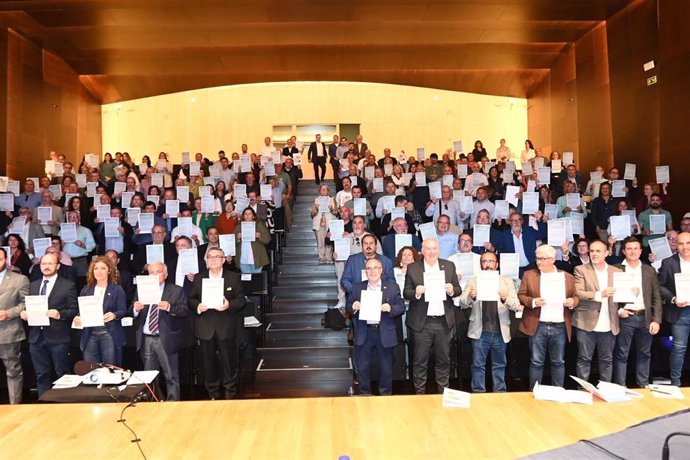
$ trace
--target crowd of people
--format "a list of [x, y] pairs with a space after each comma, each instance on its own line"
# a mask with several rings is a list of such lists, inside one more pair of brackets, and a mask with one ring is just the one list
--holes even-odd
[[[360, 134], [351, 142], [336, 135], [328, 145], [318, 137], [306, 148], [293, 137], [279, 150], [268, 136], [257, 153], [250, 153], [247, 144], [228, 157], [222, 150], [215, 159], [183, 153], [181, 164], [173, 164], [163, 151], [154, 162], [146, 155], [136, 164], [128, 153], [85, 155], [78, 167], [52, 151], [43, 176], [19, 181], [0, 177], [0, 231], [6, 240], [0, 255], [0, 358], [6, 366], [11, 403], [22, 402], [21, 344], [27, 335], [39, 396], [48, 391], [54, 378], [69, 373], [70, 330], [82, 328], [80, 346], [85, 360], [119, 366], [125, 342], [122, 319], [132, 317], [143, 368], [162, 370], [168, 400], [180, 399], [179, 352], [196, 340], [200, 343], [205, 387], [211, 400], [237, 397], [239, 345], [246, 299], [238, 273], [253, 274], [271, 267], [269, 253], [280, 230], [289, 231], [303, 166], [312, 164], [319, 191], [312, 208], [312, 223], [319, 249], [319, 263], [334, 264], [339, 286], [338, 306], [351, 314], [354, 333], [356, 375], [363, 395], [371, 392], [369, 366], [375, 352], [380, 366], [379, 393], [391, 394], [392, 348], [399, 343], [399, 318], [405, 316], [413, 350], [412, 374], [415, 391], [424, 393], [429, 355], [434, 350], [437, 386], [448, 386], [450, 341], [466, 311], [473, 347], [472, 390], [485, 391], [484, 363], [491, 352], [495, 391], [504, 391], [505, 350], [515, 316], [507, 312], [522, 312], [519, 329], [530, 337], [530, 383], [539, 381], [548, 349], [553, 384], [562, 385], [563, 348], [573, 326], [578, 343], [578, 375], [588, 379], [593, 350], [598, 352], [601, 379], [624, 383], [628, 351], [634, 336], [637, 348], [637, 385], [648, 383], [650, 338], [660, 330], [663, 304], [674, 333], [670, 377], [679, 384], [690, 329], [689, 299], [676, 295], [677, 274], [690, 270], [690, 218], [684, 216], [678, 233], [665, 206], [670, 202], [666, 183], [638, 185], [636, 178], [621, 179], [617, 169], [596, 168], [586, 183], [570, 158], [554, 152], [547, 159], [527, 141], [518, 166], [503, 139], [492, 161], [479, 140], [468, 155], [450, 149], [442, 154], [393, 155], [389, 148], [377, 160]], [[156, 302], [139, 300], [138, 277], [155, 280], [160, 292]], [[102, 320], [92, 326], [93, 316], [83, 317], [88, 300], [102, 306]], [[334, 172], [335, 190], [323, 182], [328, 163]], [[550, 280], [548, 296], [540, 293], [542, 277]], [[210, 294], [212, 287], [222, 285], [221, 301]], [[494, 281], [493, 295], [486, 294], [486, 279]], [[617, 273], [632, 273], [623, 282]]]

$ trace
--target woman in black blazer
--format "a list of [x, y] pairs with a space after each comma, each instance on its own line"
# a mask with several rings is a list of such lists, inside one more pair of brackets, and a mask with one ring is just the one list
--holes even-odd
[[[95, 296], [100, 299], [99, 303], [102, 307], [104, 326], [84, 327], [80, 344], [84, 360], [94, 362], [113, 364], [119, 366], [122, 359], [122, 348], [125, 343], [125, 335], [120, 320], [126, 313], [126, 295], [123, 289], [119, 284], [119, 274], [108, 257], [104, 256], [99, 256], [92, 261], [87, 272], [87, 284], [81, 291], [80, 296]], [[77, 326], [82, 326], [81, 316], [77, 316], [74, 321]]]

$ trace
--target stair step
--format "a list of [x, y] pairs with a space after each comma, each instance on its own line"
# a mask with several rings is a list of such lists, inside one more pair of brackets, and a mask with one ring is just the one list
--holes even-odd
[[307, 300], [318, 299], [326, 299], [337, 298], [337, 288], [335, 282], [331, 285], [325, 286], [315, 286], [302, 283], [288, 286], [277, 285], [273, 287], [273, 294], [280, 299], [303, 299]]
[[304, 369], [349, 369], [351, 365], [350, 360], [352, 351], [350, 347], [314, 347], [310, 348], [298, 347], [290, 348], [267, 348], [257, 349], [257, 359], [262, 363], [257, 370]]
[[301, 264], [282, 264], [277, 267], [277, 272], [279, 275], [279, 281], [286, 277], [297, 276], [301, 276], [309, 274], [322, 274], [335, 275], [335, 270], [333, 264], [319, 264], [313, 261], [309, 264], [305, 263]]
[[289, 324], [298, 326], [296, 325], [306, 324], [312, 326], [316, 325], [321, 327], [321, 320], [323, 317], [323, 313], [319, 312], [285, 312], [273, 313], [266, 313], [266, 322], [270, 324], [283, 325]]
[[336, 305], [338, 301], [336, 294], [330, 298], [324, 298], [312, 300], [296, 299], [274, 299], [272, 306], [272, 313], [288, 313], [297, 312], [301, 313], [314, 312], [320, 312], [322, 315], [327, 309]]
[[352, 372], [341, 371], [334, 376], [331, 374], [329, 375], [336, 378], [330, 378], [315, 380], [281, 380], [282, 376], [276, 374], [272, 371], [265, 371], [256, 373], [255, 389], [261, 398], [284, 398], [346, 396], [352, 384]]
[[265, 344], [270, 347], [299, 347], [322, 346], [347, 346], [347, 330], [337, 331], [323, 328], [299, 329], [275, 329], [270, 324], [265, 331]]

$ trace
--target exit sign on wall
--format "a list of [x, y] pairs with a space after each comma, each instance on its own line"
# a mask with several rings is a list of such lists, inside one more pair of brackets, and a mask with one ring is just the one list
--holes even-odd
[[652, 76], [648, 78], [647, 79], [647, 85], [649, 86], [653, 85], [657, 83], [657, 76]]

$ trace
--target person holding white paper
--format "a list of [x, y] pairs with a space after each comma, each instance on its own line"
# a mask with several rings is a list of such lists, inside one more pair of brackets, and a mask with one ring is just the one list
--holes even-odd
[[471, 163], [472, 172], [466, 179], [464, 189], [466, 195], [471, 196], [475, 196], [476, 192], [479, 188], [488, 186], [488, 179], [485, 174], [481, 173], [481, 166], [482, 166], [480, 162]]
[[[190, 253], [188, 250], [192, 249], [196, 251], [190, 238], [183, 236], [179, 236], [174, 244], [175, 252], [170, 258], [165, 260], [166, 265], [171, 277], [171, 282], [182, 288], [185, 294], [189, 293], [192, 287], [196, 272], [198, 272], [198, 255]], [[196, 266], [193, 267], [190, 259], [193, 259]], [[182, 256], [183, 252], [186, 255]]]
[[395, 260], [401, 247], [399, 242], [409, 237], [408, 243], [411, 242], [409, 245], [413, 246], [417, 251], [421, 250], [421, 242], [418, 236], [409, 234], [407, 220], [399, 217], [393, 221], [393, 228], [394, 232], [383, 237], [382, 246], [383, 254], [391, 260]]
[[[192, 242], [192, 247], [197, 247], [205, 243], [204, 237], [201, 228], [196, 225], [192, 222], [190, 226], [189, 224], [190, 235], [187, 235]], [[179, 225], [172, 229], [171, 235], [171, 239], [174, 243], [181, 235], [181, 226]], [[178, 224], [181, 218], [193, 219], [191, 210], [187, 209], [179, 213]]]
[[24, 187], [24, 191], [16, 196], [15, 200], [16, 206], [23, 206], [27, 207], [31, 210], [39, 206], [40, 206], [41, 200], [40, 194], [36, 190], [36, 184], [31, 179], [27, 178], [23, 183]]
[[266, 245], [270, 244], [271, 238], [268, 230], [262, 222], [258, 222], [256, 218], [256, 214], [252, 208], [246, 208], [242, 213], [242, 222], [251, 222], [255, 223], [255, 237], [254, 241], [243, 241], [242, 225], [238, 225], [234, 231], [236, 238], [236, 258], [239, 259], [239, 263], [242, 273], [259, 273], [263, 267], [269, 264], [268, 254], [266, 250]]
[[662, 301], [658, 278], [655, 270], [651, 266], [641, 263], [640, 258], [642, 251], [641, 241], [634, 237], [628, 237], [623, 242], [623, 252], [626, 260], [622, 263], [623, 271], [633, 277], [633, 294], [635, 298], [634, 302], [630, 303], [619, 304], [618, 314], [620, 331], [616, 339], [613, 362], [613, 382], [620, 385], [626, 386], [626, 377], [629, 351], [634, 337], [636, 348], [636, 383], [638, 387], [644, 388], [650, 383], [649, 376], [653, 336], [659, 332], [662, 318]]
[[[368, 280], [353, 285], [346, 304], [346, 309], [356, 320], [354, 344], [356, 357], [358, 364], [357, 374], [359, 381], [361, 395], [371, 395], [371, 375], [370, 370], [372, 359], [375, 352], [379, 365], [379, 394], [384, 395], [392, 395], [392, 380], [393, 350], [398, 344], [396, 329], [396, 318], [401, 316], [405, 311], [405, 306], [396, 281], [382, 281], [383, 264], [376, 258], [366, 260], [365, 268]], [[378, 311], [377, 318], [364, 319], [364, 311]]]
[[84, 286], [86, 274], [88, 267], [88, 262], [87, 257], [91, 251], [95, 249], [96, 244], [91, 230], [81, 225], [80, 222], [79, 213], [71, 211], [67, 213], [67, 218], [69, 222], [75, 224], [76, 230], [76, 240], [73, 242], [65, 242], [63, 248], [64, 252], [68, 254], [72, 260], [76, 278], [77, 278], [77, 286]]
[[365, 217], [367, 226], [369, 229], [371, 221], [375, 219], [375, 214], [368, 198], [363, 197], [363, 192], [361, 186], [354, 186], [351, 188], [352, 194], [352, 199], [347, 201], [344, 205], [349, 207], [353, 211], [353, 215], [361, 215]]
[[[92, 261], [87, 272], [87, 284], [81, 291], [80, 296], [94, 296], [102, 307], [104, 327], [83, 327], [80, 344], [84, 360], [95, 363], [106, 363], [121, 366], [122, 360], [122, 348], [126, 342], [125, 334], [120, 321], [127, 311], [126, 295], [120, 284], [119, 274], [109, 258], [104, 256], [99, 256]], [[78, 327], [82, 326], [79, 314], [74, 321]]]
[[574, 276], [577, 295], [580, 301], [573, 315], [573, 325], [576, 329], [578, 348], [577, 366], [576, 371], [578, 377], [584, 380], [589, 380], [592, 359], [596, 348], [599, 367], [599, 380], [611, 383], [613, 375], [613, 351], [619, 330], [618, 308], [613, 299], [615, 292], [613, 285], [613, 273], [620, 272], [619, 268], [607, 264], [606, 259], [608, 252], [607, 244], [599, 240], [594, 240], [589, 245], [590, 264], [582, 265], [575, 268]]
[[524, 224], [523, 216], [519, 212], [515, 211], [509, 215], [508, 222], [510, 228], [501, 232], [496, 245], [496, 249], [498, 253], [516, 253], [520, 255], [520, 275], [522, 276], [526, 267], [535, 263], [536, 259], [537, 240], [546, 240], [547, 236], [547, 228], [546, 224], [542, 219], [542, 213], [536, 213], [538, 230]]
[[[226, 270], [223, 267], [226, 257], [222, 250], [214, 248], [208, 251], [206, 257], [207, 272], [200, 273], [196, 278], [188, 300], [190, 309], [196, 312], [195, 335], [201, 344], [205, 379], [204, 383], [211, 399], [232, 399], [237, 396], [239, 376], [238, 369], [239, 360], [240, 332], [242, 330], [243, 318], [242, 312], [246, 304], [246, 298], [244, 294], [240, 277], [237, 273]], [[223, 305], [218, 308], [208, 308], [202, 301], [202, 288], [204, 279], [223, 279]]]
[[[416, 394], [426, 394], [427, 369], [432, 344], [435, 351], [435, 379], [438, 391], [448, 387], [450, 372], [450, 341], [455, 330], [455, 314], [452, 298], [457, 296], [462, 292], [457, 280], [453, 262], [439, 258], [439, 243], [433, 239], [425, 239], [422, 244], [423, 260], [409, 265], [405, 279], [404, 298], [411, 301], [406, 321], [414, 339], [413, 360], [412, 366], [413, 382]], [[428, 302], [425, 298], [424, 273], [443, 272], [445, 300]]]
[[[673, 339], [670, 357], [670, 376], [672, 385], [680, 386], [682, 373], [690, 334], [690, 299], [680, 294], [688, 288], [687, 276], [690, 272], [690, 232], [681, 232], [678, 236], [678, 253], [668, 258], [664, 259], [658, 273], [661, 294], [665, 304], [664, 317], [671, 325], [671, 331]], [[681, 286], [677, 284], [676, 275], [680, 275], [679, 280], [684, 284]]]
[[[466, 232], [459, 236], [458, 241], [458, 251], [447, 259], [454, 264], [456, 270], [456, 274], [459, 285], [464, 289], [470, 278], [470, 277], [481, 270], [480, 258], [480, 254], [474, 252], [473, 234]], [[453, 298], [455, 306], [459, 306], [459, 297]]]
[[[523, 315], [520, 323], [519, 330], [529, 336], [530, 357], [529, 378], [529, 388], [534, 388], [535, 383], [541, 383], [547, 352], [549, 356], [551, 369], [551, 385], [563, 387], [565, 379], [564, 357], [566, 340], [571, 341], [571, 326], [572, 310], [578, 306], [579, 299], [576, 295], [574, 277], [568, 273], [555, 268], [556, 249], [550, 246], [542, 245], [536, 251], [536, 259], [537, 269], [527, 270], [523, 275], [518, 294], [518, 299], [523, 307]], [[559, 290], [565, 294], [565, 299], [561, 304], [557, 305], [551, 302], [547, 292], [542, 292], [544, 287], [541, 282], [542, 274], [562, 274], [561, 286], [552, 285], [548, 287], [553, 291]]]
[[649, 199], [649, 208], [639, 214], [638, 220], [643, 238], [643, 246], [649, 246], [649, 240], [655, 238], [660, 238], [665, 235], [662, 233], [653, 233], [650, 222], [651, 216], [665, 216], [665, 223], [667, 231], [673, 230], [672, 220], [672, 216], [669, 211], [662, 209], [662, 200], [660, 195], [654, 192]]
[[144, 370], [161, 370], [166, 381], [167, 401], [180, 401], [180, 383], [178, 353], [192, 342], [192, 322], [186, 297], [181, 288], [166, 281], [168, 274], [166, 265], [158, 262], [148, 266], [148, 275], [157, 276], [161, 293], [160, 300], [157, 304], [143, 304], [136, 296], [133, 305], [133, 314], [136, 322], [135, 326], [136, 336], [136, 348], [140, 355], [144, 365]]
[[[49, 326], [30, 326], [28, 340], [31, 357], [36, 375], [36, 380], [39, 397], [49, 389], [53, 381], [52, 372], [59, 378], [71, 372], [69, 360], [70, 332], [72, 321], [77, 312], [77, 292], [74, 283], [58, 275], [59, 263], [58, 254], [46, 254], [41, 258], [40, 266], [43, 277], [29, 284], [29, 296], [46, 296], [48, 301], [47, 310], [47, 315], [49, 319]], [[23, 320], [29, 320], [26, 311], [22, 311], [20, 315]]]
[[583, 217], [586, 218], [588, 213], [583, 199], [577, 192], [577, 188], [576, 184], [570, 181], [566, 181], [564, 184], [564, 195], [560, 196], [556, 201], [558, 208], [558, 218], [569, 217], [571, 212], [575, 212], [583, 214]]
[[[507, 343], [511, 341], [509, 311], [519, 311], [523, 308], [520, 304], [513, 280], [498, 275], [498, 286], [494, 285], [488, 289], [498, 293], [498, 300], [490, 301], [478, 299], [478, 284], [477, 275], [470, 278], [459, 298], [461, 309], [472, 309], [469, 321], [468, 337], [472, 340], [472, 349], [473, 359], [471, 368], [472, 376], [472, 391], [481, 393], [486, 392], [486, 377], [485, 373], [487, 357], [490, 351], [492, 362], [492, 376], [494, 392], [507, 392], [505, 382], [506, 352]], [[491, 252], [485, 252], [480, 258], [481, 270], [489, 272], [497, 272], [499, 267], [497, 255]]]
[[446, 185], [441, 187], [442, 195], [442, 199], [436, 199], [432, 198], [429, 204], [426, 208], [425, 213], [426, 217], [432, 217], [432, 222], [437, 223], [439, 216], [442, 215], [448, 216], [451, 225], [459, 225], [459, 219], [464, 218], [464, 213], [460, 213], [460, 203], [452, 198], [452, 191], [450, 187]]
[[[53, 193], [49, 190], [41, 191], [41, 205], [33, 210], [32, 221], [41, 226], [43, 230], [44, 235], [48, 236], [53, 235], [57, 235], [59, 230], [59, 223], [64, 221], [63, 209], [59, 206], [53, 204]], [[48, 215], [51, 219], [47, 219]]]

